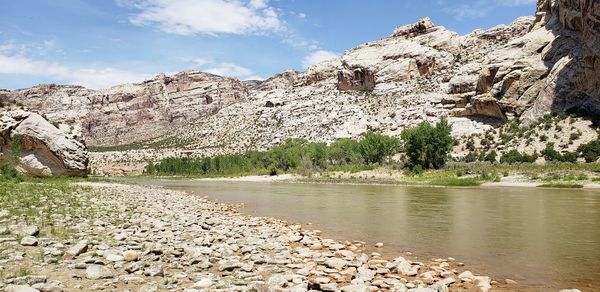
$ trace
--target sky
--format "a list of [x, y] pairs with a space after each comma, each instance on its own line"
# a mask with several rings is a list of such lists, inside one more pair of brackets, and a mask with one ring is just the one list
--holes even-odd
[[140, 82], [161, 73], [172, 74], [186, 70], [199, 70], [242, 80], [261, 80], [286, 70], [304, 70], [310, 65], [335, 57], [360, 44], [389, 36], [396, 26], [415, 22], [424, 17], [430, 17], [433, 22], [464, 35], [478, 28], [489, 28], [499, 24], [508, 24], [520, 16], [534, 15], [536, 0], [423, 0], [419, 1], [397, 0], [17, 0], [0, 0], [0, 88], [13, 89], [30, 87], [43, 83], [72, 84], [97, 89], [130, 82]]

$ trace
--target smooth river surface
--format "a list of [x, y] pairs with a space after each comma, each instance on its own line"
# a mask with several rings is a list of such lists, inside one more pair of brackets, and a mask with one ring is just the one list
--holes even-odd
[[508, 277], [534, 289], [563, 288], [578, 288], [588, 292], [600, 288], [600, 192], [584, 190], [560, 190], [528, 188], [443, 188], [367, 185], [348, 185], [183, 180], [137, 180], [138, 183], [160, 185], [173, 189], [191, 191], [224, 203], [244, 203], [245, 207], [240, 211], [253, 215], [275, 217], [297, 223], [314, 223], [309, 228], [322, 230], [325, 236], [342, 240], [362, 240], [372, 244], [379, 241], [385, 244], [383, 252], [392, 256], [407, 251], [427, 257], [454, 257], [476, 273], [487, 274], [500, 281]]

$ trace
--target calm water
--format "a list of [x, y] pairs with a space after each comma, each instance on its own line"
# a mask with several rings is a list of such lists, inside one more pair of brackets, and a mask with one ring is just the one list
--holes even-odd
[[217, 201], [229, 203], [246, 203], [242, 211], [250, 214], [280, 218], [299, 223], [315, 223], [311, 228], [323, 230], [328, 237], [347, 240], [362, 240], [372, 243], [380, 241], [385, 243], [384, 253], [397, 254], [407, 251], [430, 257], [454, 257], [466, 263], [468, 268], [480, 273], [487, 273], [500, 280], [510, 278], [540, 289], [577, 287], [585, 291], [600, 287], [600, 193], [581, 190], [558, 190], [511, 188], [435, 188], [392, 186], [232, 182], [172, 180], [153, 180], [142, 183], [163, 185], [173, 189], [192, 191], [200, 195], [207, 195]]

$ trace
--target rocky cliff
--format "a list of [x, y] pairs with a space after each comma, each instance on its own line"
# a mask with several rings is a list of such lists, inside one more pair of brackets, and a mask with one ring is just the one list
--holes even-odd
[[535, 17], [523, 17], [508, 25], [503, 25], [462, 36], [436, 25], [429, 19], [396, 28], [390, 37], [361, 45], [348, 51], [339, 58], [318, 64], [303, 72], [287, 71], [262, 82], [243, 82], [199, 72], [184, 72], [171, 77], [160, 76], [140, 84], [123, 85], [100, 91], [94, 91], [79, 87], [46, 85], [23, 90], [1, 93], [5, 98], [46, 114], [50, 119], [80, 124], [87, 142], [93, 146], [131, 145], [122, 148], [139, 148], [134, 152], [106, 152], [94, 155], [94, 165], [127, 163], [129, 167], [138, 169], [148, 160], [166, 155], [183, 156], [191, 155], [200, 156], [268, 148], [290, 137], [300, 137], [317, 141], [329, 141], [344, 137], [356, 137], [370, 130], [397, 136], [406, 127], [425, 120], [434, 122], [443, 116], [449, 116], [456, 136], [478, 133], [512, 119], [520, 119], [527, 124], [550, 112], [572, 112], [596, 118], [600, 113], [600, 5], [597, 1], [575, 0], [539, 0]]
[[170, 132], [174, 128], [208, 116], [237, 101], [245, 100], [248, 96], [248, 88], [239, 81], [210, 74], [190, 71], [177, 74], [169, 77], [161, 74], [153, 79], [139, 84], [124, 84], [104, 90], [92, 90], [77, 86], [61, 86], [49, 84], [21, 90], [0, 92], [8, 102], [18, 103], [43, 114], [52, 121], [79, 125], [89, 146], [110, 146], [143, 142], [160, 137]]

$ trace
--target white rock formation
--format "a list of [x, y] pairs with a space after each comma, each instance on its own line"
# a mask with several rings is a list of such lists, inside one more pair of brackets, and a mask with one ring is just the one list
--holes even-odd
[[[80, 136], [75, 129], [61, 127], [62, 130], [54, 126], [40, 115], [22, 110], [0, 112], [0, 147], [2, 154], [0, 160], [5, 160], [11, 155], [18, 155], [19, 161], [16, 167], [17, 171], [23, 174], [34, 176], [85, 176], [87, 171], [88, 157], [87, 149]], [[20, 151], [11, 154], [11, 145], [17, 136], [20, 137]]]

